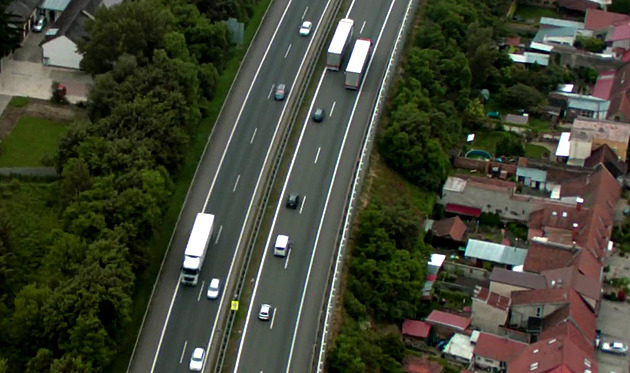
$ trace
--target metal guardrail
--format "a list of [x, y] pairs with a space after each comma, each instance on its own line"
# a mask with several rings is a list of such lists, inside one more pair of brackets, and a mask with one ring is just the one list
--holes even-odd
[[324, 372], [327, 346], [329, 335], [330, 321], [336, 305], [336, 296], [343, 267], [343, 261], [347, 247], [347, 242], [350, 232], [358, 198], [369, 161], [369, 157], [372, 149], [377, 126], [394, 73], [394, 69], [397, 64], [402, 44], [405, 38], [404, 34], [409, 26], [409, 22], [413, 19], [419, 0], [409, 0], [405, 15], [397, 36], [388, 65], [384, 74], [381, 86], [365, 136], [360, 158], [354, 171], [355, 177], [352, 187], [352, 191], [346, 203], [346, 217], [342, 231], [337, 255], [330, 285], [330, 289], [322, 328], [318, 359], [316, 368], [316, 372]]
[[[266, 183], [266, 187], [262, 198], [257, 209], [254, 225], [248, 241], [243, 264], [232, 300], [239, 300], [245, 283], [247, 273], [261, 226], [265, 216], [265, 212], [270, 198], [277, 175], [283, 160], [284, 152], [289, 141], [292, 128], [296, 120], [307, 90], [303, 88], [311, 79], [318, 61], [318, 57], [327, 38], [341, 4], [341, 0], [334, 0], [328, 14], [322, 18], [324, 27], [323, 31], [319, 35], [314, 48], [311, 52], [312, 57], [309, 61], [305, 74], [298, 78], [292, 90], [299, 92], [297, 98], [291, 103], [290, 114], [284, 124], [286, 128], [278, 145], [270, 175]], [[233, 326], [235, 321], [237, 312], [231, 310], [228, 316], [227, 326], [224, 332], [215, 368], [215, 372], [219, 373], [222, 369]]]

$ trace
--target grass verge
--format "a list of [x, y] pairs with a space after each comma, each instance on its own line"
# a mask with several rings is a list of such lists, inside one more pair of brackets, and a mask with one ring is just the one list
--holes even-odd
[[41, 166], [41, 161], [44, 156], [53, 157], [57, 150], [61, 137], [67, 132], [67, 126], [65, 122], [51, 121], [43, 118], [27, 117], [20, 117], [19, 121], [7, 138], [2, 140], [0, 160], [0, 167], [36, 167]]
[[532, 144], [526, 144], [525, 149], [525, 156], [529, 158], [533, 158], [538, 159], [542, 158], [545, 153], [549, 154], [549, 150], [543, 146]]
[[155, 232], [148, 246], [153, 254], [148, 267], [137, 279], [132, 311], [131, 316], [131, 321], [119, 343], [119, 352], [105, 372], [110, 373], [118, 373], [126, 371], [143, 319], [160, 266], [169, 244], [171, 235], [177, 221], [198, 163], [201, 157], [210, 133], [237, 73], [241, 63], [271, 0], [260, 0], [245, 30], [244, 37], [244, 43], [241, 47], [233, 49], [232, 57], [226, 64], [226, 68], [221, 74], [215, 94], [215, 98], [210, 104], [207, 116], [200, 122], [197, 131], [190, 144], [190, 152], [185, 163], [175, 178], [174, 191], [161, 224]]
[[29, 102], [29, 98], [28, 97], [18, 96], [14, 96], [9, 103], [10, 106], [17, 108], [19, 108], [27, 106]]

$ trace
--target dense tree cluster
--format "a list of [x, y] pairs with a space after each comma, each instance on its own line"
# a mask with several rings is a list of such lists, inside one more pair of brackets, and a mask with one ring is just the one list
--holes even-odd
[[96, 76], [87, 104], [90, 122], [74, 123], [60, 144], [56, 165], [62, 176], [51, 202], [58, 210], [62, 229], [57, 229], [45, 236], [46, 247], [39, 250], [39, 257], [26, 258], [28, 271], [15, 271], [21, 248], [13, 247], [11, 240], [11, 217], [0, 208], [0, 372], [100, 372], [110, 364], [119, 347], [117, 342], [129, 321], [136, 276], [145, 268], [151, 253], [146, 244], [159, 222], [172, 189], [172, 179], [187, 155], [186, 150], [204, 109], [213, 97], [219, 74], [229, 57], [226, 26], [218, 19], [211, 20], [204, 13], [219, 17], [248, 15], [254, 1], [206, 3], [202, 12], [194, 5], [181, 0], [147, 0], [139, 2], [125, 2], [109, 9], [101, 7], [87, 27], [89, 37], [78, 45], [84, 54], [83, 68]]
[[13, 26], [20, 23], [19, 17], [9, 12], [7, 8], [11, 1], [9, 0], [0, 0], [0, 58], [1, 58], [11, 53], [20, 46], [22, 39], [22, 33], [20, 28]]

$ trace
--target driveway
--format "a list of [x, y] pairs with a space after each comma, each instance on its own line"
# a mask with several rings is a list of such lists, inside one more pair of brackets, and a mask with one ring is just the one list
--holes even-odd
[[[597, 319], [597, 326], [602, 332], [602, 341], [621, 341], [630, 345], [630, 304], [627, 302], [614, 302], [603, 299], [601, 304], [600, 313]], [[609, 373], [613, 372], [622, 373], [629, 373], [629, 368], [628, 357], [611, 354], [596, 350], [596, 359], [599, 364], [599, 371], [602, 373]], [[613, 255], [607, 260], [610, 267], [610, 271], [607, 275], [608, 278], [619, 277], [630, 277], [630, 259], [621, 257], [617, 255]]]
[[41, 63], [43, 54], [41, 46], [39, 45], [44, 39], [47, 28], [42, 32], [38, 33], [31, 31], [27, 36], [22, 44], [20, 48], [13, 53], [12, 58], [17, 61], [26, 61], [36, 63]]
[[[67, 87], [67, 98], [71, 103], [75, 103], [79, 101], [85, 101], [89, 88], [93, 83], [92, 77], [83, 72], [76, 70], [46, 66], [39, 62], [21, 61], [14, 58], [18, 52], [17, 50], [11, 57], [3, 58], [0, 62], [2, 65], [0, 71], [0, 95], [21, 96], [37, 98], [47, 100], [51, 98], [51, 87], [54, 80], [63, 84]], [[29, 54], [25, 52], [23, 56]]]

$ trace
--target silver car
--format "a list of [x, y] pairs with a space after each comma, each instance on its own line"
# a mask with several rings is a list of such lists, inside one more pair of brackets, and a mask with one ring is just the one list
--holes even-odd
[[210, 282], [208, 287], [207, 294], [207, 298], [212, 299], [217, 299], [219, 295], [220, 291], [220, 279], [216, 278], [213, 278]]
[[272, 311], [272, 307], [268, 304], [262, 304], [258, 315], [258, 318], [263, 321], [268, 321], [271, 317]]
[[628, 350], [628, 346], [625, 344], [621, 342], [605, 342], [601, 344], [601, 350], [604, 352], [616, 354], [624, 355], [626, 354]]

